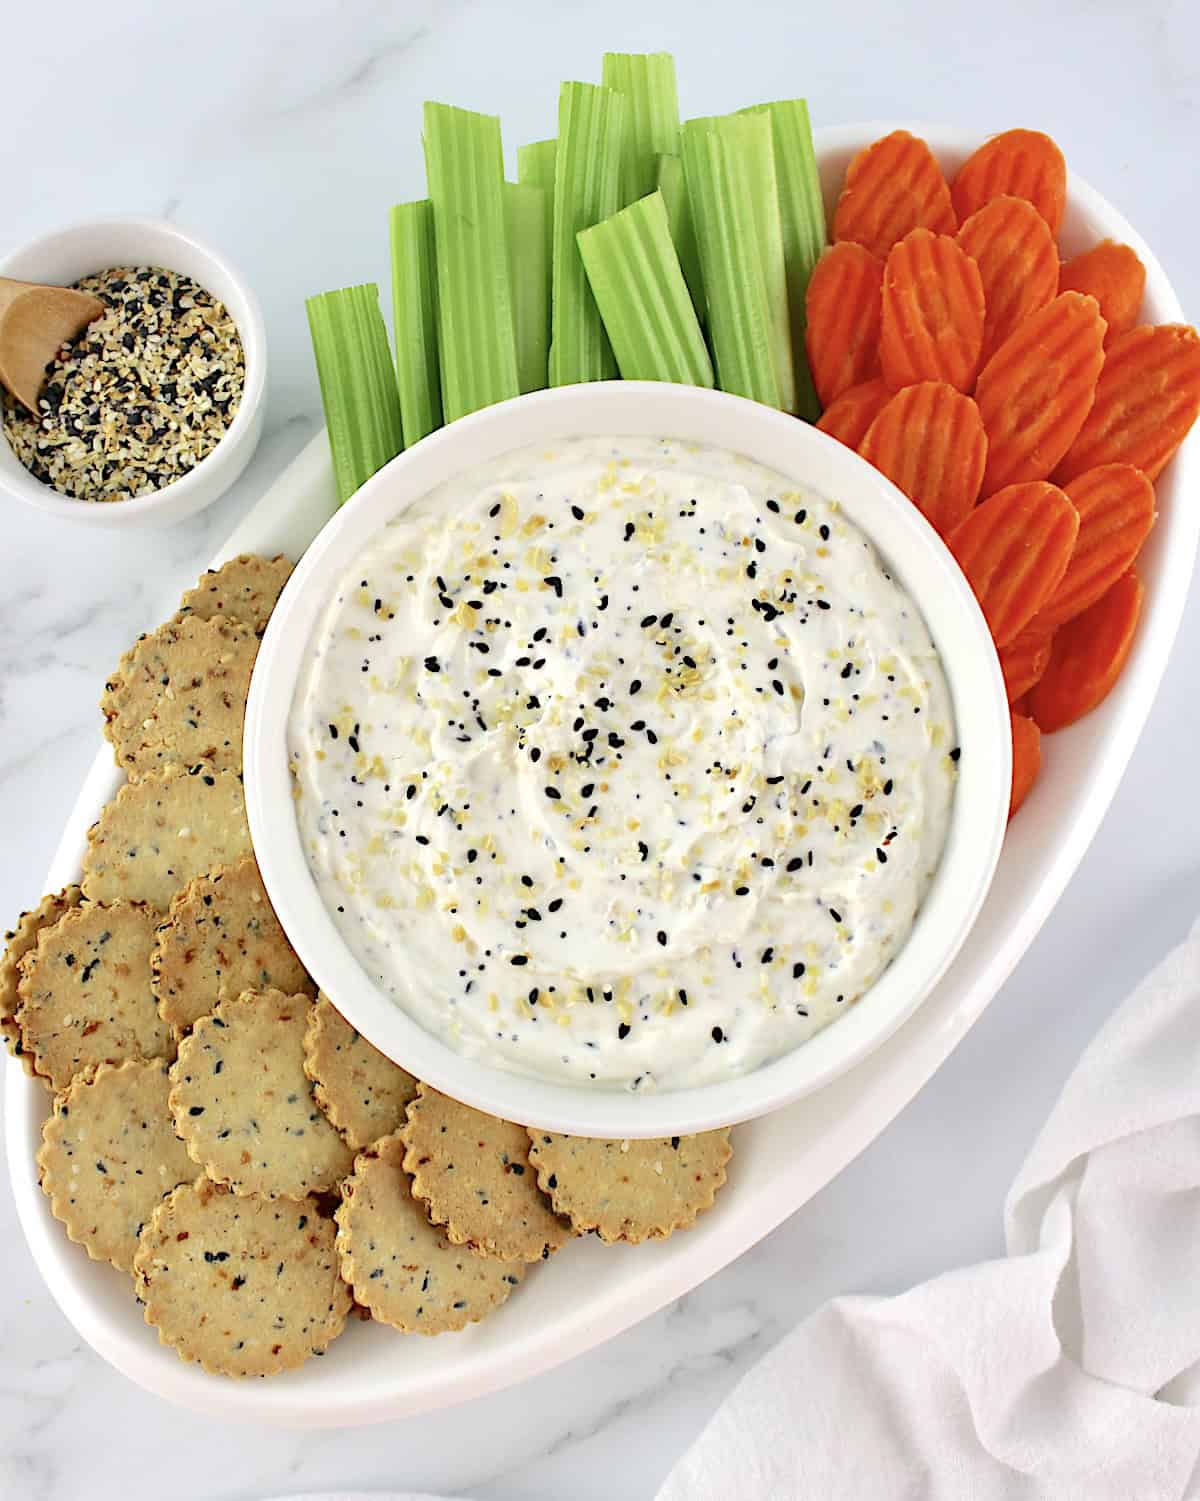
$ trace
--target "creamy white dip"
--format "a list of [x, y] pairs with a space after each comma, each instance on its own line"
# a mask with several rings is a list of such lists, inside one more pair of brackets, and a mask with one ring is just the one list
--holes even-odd
[[440, 486], [382, 529], [339, 582], [315, 629], [287, 728], [301, 834], [313, 874], [344, 938], [372, 979], [425, 1028], [465, 1054], [539, 1077], [607, 1088], [670, 1089], [735, 1077], [802, 1044], [869, 988], [903, 943], [943, 851], [958, 753], [947, 685], [919, 610], [837, 506], [742, 456], [673, 441], [586, 439], [519, 451]]

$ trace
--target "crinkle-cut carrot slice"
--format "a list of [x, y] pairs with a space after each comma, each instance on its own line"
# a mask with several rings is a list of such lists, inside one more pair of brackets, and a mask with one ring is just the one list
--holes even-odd
[[826, 249], [813, 271], [806, 293], [806, 346], [815, 388], [822, 406], [827, 406], [852, 387], [880, 374], [879, 343], [883, 262], [858, 243], [845, 242]]
[[1014, 711], [1011, 716], [1012, 750], [1012, 779], [1009, 815], [1010, 820], [1021, 806], [1037, 778], [1041, 763], [1041, 732], [1036, 722], [1031, 718]]
[[1051, 630], [1089, 609], [1132, 566], [1156, 519], [1154, 487], [1142, 472], [1129, 464], [1110, 464], [1085, 472], [1063, 488], [1080, 516], [1080, 528], [1071, 560], [1060, 584], [1038, 614], [1033, 626]]
[[1143, 586], [1132, 570], [1123, 575], [1101, 599], [1056, 632], [1049, 665], [1028, 699], [1031, 713], [1044, 733], [1050, 733], [1073, 723], [1099, 705], [1116, 683], [1131, 648], [1142, 606]]
[[1027, 199], [1002, 194], [975, 212], [959, 227], [957, 243], [979, 265], [986, 307], [982, 359], [988, 359], [1025, 318], [1051, 301], [1059, 289], [1060, 262], [1054, 239], [1044, 218]]
[[1056, 237], [1060, 228], [1066, 197], [1066, 164], [1061, 150], [1050, 137], [1041, 132], [1014, 128], [989, 139], [968, 158], [954, 178], [951, 191], [953, 205], [960, 221], [964, 221], [990, 201], [1003, 195], [1019, 197], [1030, 201], [1046, 221], [1052, 235]]
[[1008, 486], [978, 506], [946, 539], [977, 596], [998, 650], [1013, 641], [1052, 595], [1067, 568], [1079, 528], [1078, 514], [1063, 490], [1042, 480]]
[[1143, 297], [1146, 273], [1144, 265], [1130, 246], [1110, 240], [1106, 240], [1061, 265], [1059, 291], [1073, 290], [1095, 297], [1107, 324], [1106, 346], [1136, 325]]
[[1092, 406], [1085, 422], [1059, 466], [1055, 479], [1068, 482], [1091, 468], [1122, 461], [1141, 469], [1151, 481], [1156, 480], [1200, 414], [1200, 335], [1189, 325], [1140, 325], [1115, 340], [1107, 352]]
[[875, 418], [891, 398], [893, 393], [880, 376], [855, 386], [844, 392], [824, 410], [816, 426], [849, 447], [857, 450]]
[[1094, 299], [1078, 293], [1063, 293], [1025, 319], [983, 367], [975, 392], [990, 446], [983, 486], [984, 497], [1012, 483], [1049, 478], [1076, 439], [1091, 409], [1104, 360], [1103, 341], [1105, 326]]
[[937, 233], [954, 234], [957, 224], [948, 186], [939, 164], [925, 141], [905, 131], [895, 131], [861, 150], [850, 163], [834, 215], [833, 240], [857, 242], [882, 259], [897, 241], [914, 228], [925, 227]]
[[1040, 615], [1023, 629], [1015, 638], [998, 652], [1009, 704], [1014, 705], [1037, 684], [1049, 663], [1053, 631], [1040, 625]]
[[923, 228], [910, 231], [889, 253], [884, 270], [879, 348], [883, 377], [895, 391], [921, 381], [943, 381], [966, 393], [974, 385], [982, 351], [985, 317], [984, 291], [978, 266], [950, 235], [937, 235]]
[[896, 393], [881, 410], [859, 445], [859, 454], [893, 481], [917, 506], [943, 537], [951, 533], [970, 513], [977, 499], [986, 461], [987, 443], [976, 403], [947, 383], [930, 381], [910, 386]]

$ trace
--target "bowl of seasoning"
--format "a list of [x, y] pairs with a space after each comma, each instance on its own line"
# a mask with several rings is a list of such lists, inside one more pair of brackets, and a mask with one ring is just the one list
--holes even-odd
[[261, 435], [266, 374], [266, 335], [256, 299], [240, 275], [216, 252], [172, 224], [139, 217], [89, 221], [40, 237], [0, 261], [0, 274], [19, 280], [77, 287], [99, 298], [106, 310], [50, 363], [35, 413], [3, 395], [0, 452], [0, 493], [67, 520], [102, 526], [165, 526], [198, 512], [225, 492], [246, 468]]
[[968, 933], [989, 886], [1006, 824], [1010, 778], [1007, 698], [985, 621], [960, 569], [919, 511], [852, 451], [792, 417], [731, 395], [683, 386], [618, 381], [539, 392], [480, 411], [427, 438], [371, 478], [316, 538], [288, 583], [262, 642], [248, 701], [244, 766], [250, 833], [273, 906], [306, 967], [359, 1033], [419, 1077], [477, 1109], [554, 1131], [619, 1138], [680, 1135], [754, 1117], [820, 1087], [881, 1043], [929, 993]]

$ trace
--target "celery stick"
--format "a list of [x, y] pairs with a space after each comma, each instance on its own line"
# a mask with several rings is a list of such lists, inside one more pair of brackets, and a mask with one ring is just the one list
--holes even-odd
[[611, 89], [585, 83], [566, 82], [560, 90], [558, 142], [555, 165], [553, 254], [552, 259], [552, 335], [548, 378], [552, 386], [616, 377], [616, 366], [601, 319], [590, 290], [576, 240], [577, 233], [611, 216], [620, 206], [620, 169], [626, 101]]
[[684, 175], [682, 160], [677, 155], [659, 155], [657, 167], [657, 187], [663, 198], [677, 255], [698, 315], [703, 319], [705, 312], [704, 295], [697, 242]]
[[526, 184], [505, 183], [505, 203], [519, 387], [522, 393], [544, 388], [548, 378], [549, 304], [550, 293], [546, 227], [547, 210], [546, 195], [542, 189]]
[[622, 156], [621, 183], [622, 202], [628, 204], [652, 192], [657, 184], [658, 156], [678, 153], [680, 124], [674, 58], [668, 53], [637, 54], [606, 53], [603, 58], [601, 83], [622, 95], [626, 101], [625, 139]]
[[446, 422], [519, 393], [505, 218], [502, 148], [499, 119], [428, 101], [424, 108], [424, 144], [429, 196], [433, 209], [436, 248], [438, 325], [443, 411]]
[[686, 182], [697, 238], [719, 388], [779, 408], [784, 406], [773, 346], [766, 278], [758, 243], [758, 224], [745, 161], [728, 132], [718, 131], [710, 119], [687, 121], [682, 128], [682, 151]]
[[406, 449], [442, 425], [442, 415], [437, 340], [436, 271], [432, 207], [427, 199], [393, 206], [390, 213], [390, 235], [393, 281], [393, 330], [404, 444]]
[[798, 414], [814, 421], [821, 410], [808, 368], [804, 337], [806, 321], [805, 302], [808, 281], [826, 243], [825, 213], [806, 100], [792, 99], [751, 107], [750, 112], [764, 112], [770, 117], [779, 190], [793, 347], [799, 401]]
[[[518, 148], [517, 154], [518, 172], [518, 183], [539, 188], [545, 193], [546, 266], [548, 276], [553, 259], [554, 197], [555, 166], [557, 150], [557, 139], [552, 139], [530, 143]], [[546, 310], [549, 318], [549, 302]]]
[[376, 284], [365, 284], [319, 294], [307, 299], [307, 312], [333, 461], [339, 504], [344, 503], [370, 476], [401, 451], [403, 444], [399, 396]]
[[624, 379], [656, 380], [710, 387], [714, 384], [711, 362], [672, 240], [664, 199], [657, 190], [595, 226], [578, 233], [578, 243], [589, 281]]

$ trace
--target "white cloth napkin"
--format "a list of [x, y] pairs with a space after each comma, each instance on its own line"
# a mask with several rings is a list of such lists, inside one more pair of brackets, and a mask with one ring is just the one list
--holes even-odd
[[777, 1345], [740, 1383], [666, 1480], [657, 1501], [788, 1501], [792, 1498], [865, 1501], [1193, 1501], [1200, 1501], [1200, 924], [1118, 1010], [1084, 1054], [1010, 1191], [1006, 1208], [1007, 1258], [951, 1272], [893, 1298], [841, 1297], [822, 1308]]

